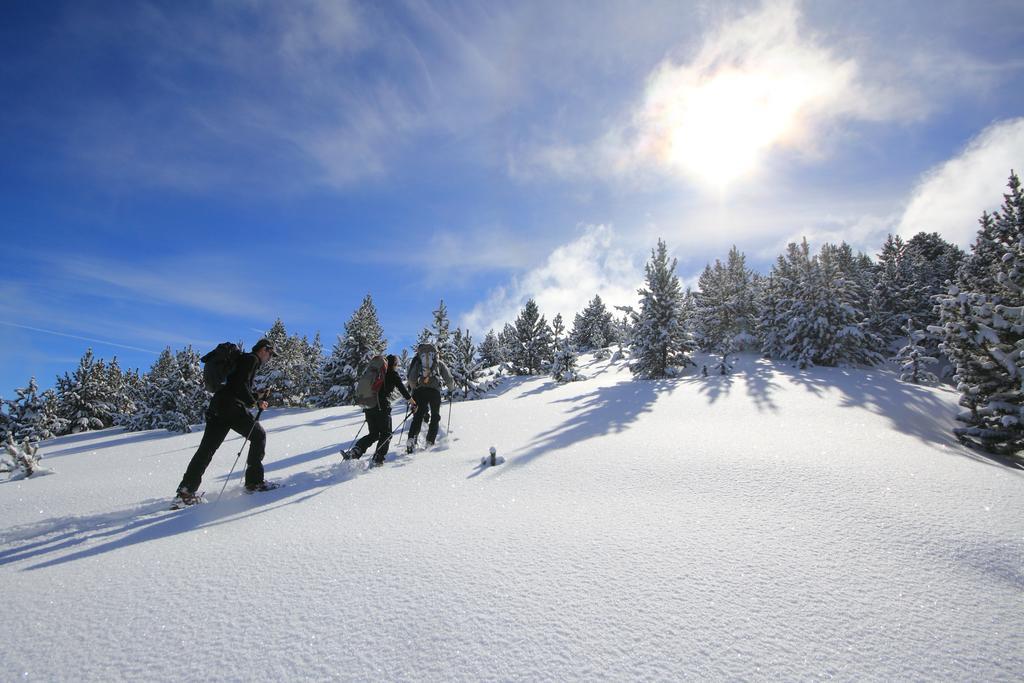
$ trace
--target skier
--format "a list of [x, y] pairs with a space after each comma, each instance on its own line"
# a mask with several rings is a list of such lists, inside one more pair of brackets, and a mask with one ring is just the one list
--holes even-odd
[[440, 419], [441, 394], [442, 380], [451, 392], [454, 388], [454, 382], [448, 368], [437, 356], [436, 348], [431, 344], [425, 343], [418, 346], [416, 355], [410, 363], [408, 376], [417, 408], [410, 426], [407, 453], [412, 453], [423, 421], [429, 412], [430, 418], [426, 439], [426, 443], [428, 447], [433, 445], [437, 435]]
[[185, 505], [200, 502], [197, 493], [202, 477], [214, 454], [231, 430], [248, 437], [250, 442], [245, 475], [245, 488], [247, 492], [267, 491], [277, 487], [275, 483], [265, 481], [263, 465], [266, 437], [264, 429], [249, 411], [249, 407], [258, 407], [261, 411], [269, 405], [254, 394], [252, 385], [257, 369], [276, 354], [268, 339], [260, 339], [252, 348], [252, 352], [240, 354], [233, 370], [228, 374], [227, 381], [211, 398], [206, 414], [206, 424], [201, 442], [190, 462], [176, 492], [176, 502]]
[[350, 450], [341, 450], [344, 460], [360, 458], [374, 442], [377, 442], [372, 465], [382, 465], [389, 447], [393, 429], [392, 424], [390, 397], [396, 388], [409, 403], [412, 410], [416, 410], [416, 403], [397, 372], [398, 357], [393, 354], [386, 356], [387, 368], [383, 383], [377, 393], [375, 406], [363, 409], [369, 431]]

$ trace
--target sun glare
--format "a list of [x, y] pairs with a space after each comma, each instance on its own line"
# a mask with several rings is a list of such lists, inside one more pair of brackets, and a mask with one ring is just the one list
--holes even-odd
[[647, 141], [651, 151], [667, 166], [720, 190], [757, 170], [767, 150], [796, 132], [801, 109], [809, 99], [808, 84], [797, 75], [727, 69], [695, 82], [691, 73], [664, 73], [652, 82], [645, 110], [646, 128], [651, 134]]

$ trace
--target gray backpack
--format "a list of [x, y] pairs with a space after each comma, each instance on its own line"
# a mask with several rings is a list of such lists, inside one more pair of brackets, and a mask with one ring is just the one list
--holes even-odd
[[373, 357], [357, 381], [354, 394], [356, 403], [366, 408], [373, 408], [378, 407], [378, 393], [384, 385], [387, 371], [387, 362], [383, 356], [378, 355]]
[[437, 353], [436, 348], [433, 344], [427, 343], [422, 343], [417, 348], [416, 354], [410, 363], [408, 374], [408, 380], [411, 388], [415, 388], [419, 386], [426, 385], [437, 369]]

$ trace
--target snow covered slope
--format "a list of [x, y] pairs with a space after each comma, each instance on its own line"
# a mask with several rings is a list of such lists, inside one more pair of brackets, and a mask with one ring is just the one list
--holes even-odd
[[[591, 379], [561, 387], [543, 378], [508, 380], [492, 398], [453, 405], [451, 438], [437, 451], [391, 456], [382, 469], [341, 462], [336, 449], [350, 442], [362, 420], [355, 409], [273, 410], [263, 420], [268, 432], [267, 476], [288, 485], [274, 492], [243, 496], [236, 471], [220, 503], [170, 513], [164, 508], [202, 434], [98, 432], [43, 443], [44, 462], [57, 475], [0, 484], [1, 679], [51, 680], [280, 680], [313, 679], [397, 680], [734, 679], [1020, 680], [1024, 673], [1024, 528], [1022, 471], [978, 457], [950, 438], [954, 393], [899, 383], [887, 373], [836, 369], [799, 371], [746, 357], [731, 376], [635, 382], [622, 365], [592, 361], [582, 369]], [[214, 499], [242, 441], [233, 436], [215, 456], [203, 486]], [[492, 444], [508, 462], [492, 469], [479, 464]]]

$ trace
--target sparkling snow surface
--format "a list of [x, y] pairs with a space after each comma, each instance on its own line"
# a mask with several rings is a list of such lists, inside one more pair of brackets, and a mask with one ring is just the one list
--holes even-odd
[[[586, 381], [560, 386], [544, 378], [508, 379], [490, 399], [454, 404], [451, 439], [432, 452], [392, 454], [380, 470], [341, 461], [336, 451], [353, 438], [362, 418], [355, 409], [269, 411], [263, 422], [268, 432], [267, 476], [288, 486], [272, 492], [244, 496], [236, 472], [219, 504], [213, 504], [242, 440], [233, 435], [215, 456], [203, 485], [212, 504], [177, 512], [165, 509], [201, 434], [98, 432], [43, 443], [44, 463], [57, 475], [0, 484], [1, 680], [563, 680], [567, 679], [1020, 680], [1024, 675], [1024, 478], [1021, 471], [964, 450], [949, 434], [957, 396], [952, 391], [901, 384], [889, 373], [834, 369], [797, 370], [744, 357], [733, 376], [635, 382], [621, 364], [585, 363]], [[506, 462], [496, 467], [480, 466], [491, 444]]]

